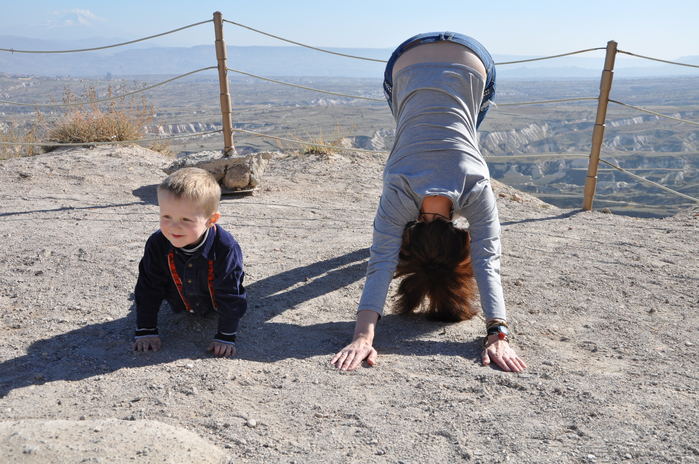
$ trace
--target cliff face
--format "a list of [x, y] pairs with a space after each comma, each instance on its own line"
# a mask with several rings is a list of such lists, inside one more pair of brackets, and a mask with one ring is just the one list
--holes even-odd
[[221, 124], [210, 124], [195, 122], [194, 123], [161, 125], [161, 126], [147, 128], [147, 132], [153, 134], [164, 135], [181, 134], [190, 133], [205, 132], [217, 130], [221, 130]]
[[[570, 153], [589, 152], [591, 145], [591, 129], [595, 122], [585, 119], [557, 122], [532, 123], [523, 128], [501, 131], [481, 132], [480, 139], [483, 154], [492, 156], [515, 155], [529, 153]], [[668, 120], [652, 115], [645, 115], [636, 117], [607, 121], [603, 146], [603, 150], [631, 152], [635, 151], [652, 152], [690, 152], [699, 151], [699, 137], [696, 132], [690, 128], [683, 131], [667, 129]], [[668, 115], [675, 118], [689, 120], [696, 116], [696, 112], [682, 112]]]

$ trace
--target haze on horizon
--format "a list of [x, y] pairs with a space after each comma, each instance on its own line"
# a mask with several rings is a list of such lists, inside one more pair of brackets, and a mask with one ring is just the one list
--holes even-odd
[[[609, 40], [617, 40], [621, 49], [643, 55], [670, 60], [699, 54], [699, 30], [694, 26], [699, 13], [699, 2], [670, 0], [660, 3], [648, 0], [592, 0], [582, 3], [559, 2], [550, 0], [484, 2], [475, 6], [459, 0], [442, 0], [436, 9], [416, 0], [376, 2], [357, 0], [351, 6], [308, 0], [301, 6], [294, 2], [267, 0], [234, 3], [206, 0], [199, 1], [139, 2], [132, 0], [113, 2], [50, 0], [31, 0], [23, 2], [5, 2], [0, 20], [2, 35], [54, 40], [78, 40], [99, 37], [130, 40], [160, 33], [212, 18], [213, 11], [221, 11], [226, 19], [295, 41], [322, 47], [365, 48], [392, 48], [412, 34], [434, 30], [451, 30], [471, 35], [483, 43], [493, 54], [539, 56], [605, 46]], [[152, 46], [188, 47], [213, 43], [213, 31], [211, 25], [203, 25], [151, 41]], [[279, 41], [227, 24], [224, 34], [228, 45], [286, 45]]]

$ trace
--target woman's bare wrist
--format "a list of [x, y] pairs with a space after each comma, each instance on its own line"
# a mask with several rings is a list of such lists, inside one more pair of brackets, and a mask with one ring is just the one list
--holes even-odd
[[353, 341], [362, 340], [371, 345], [374, 337], [375, 326], [379, 316], [378, 313], [372, 310], [360, 310], [357, 314], [357, 320], [354, 334]]

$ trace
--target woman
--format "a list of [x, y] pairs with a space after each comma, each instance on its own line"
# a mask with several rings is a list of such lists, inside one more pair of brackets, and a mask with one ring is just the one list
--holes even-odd
[[[446, 321], [467, 320], [475, 314], [468, 301], [475, 291], [471, 279], [475, 277], [486, 322], [486, 335], [483, 341], [482, 363], [486, 365], [493, 361], [505, 371], [518, 372], [527, 367], [509, 345], [504, 301], [500, 276], [500, 229], [495, 198], [490, 185], [488, 168], [477, 145], [477, 129], [487, 113], [495, 91], [495, 70], [493, 61], [486, 49], [472, 38], [456, 33], [425, 33], [410, 38], [395, 50], [386, 67], [384, 90], [397, 124], [395, 143], [384, 170], [383, 191], [374, 223], [373, 240], [365, 285], [359, 307], [353, 341], [330, 361], [342, 370], [353, 370], [365, 359], [374, 366], [378, 352], [372, 347], [375, 325], [381, 315], [391, 278], [407, 275], [399, 287], [398, 313], [413, 312], [423, 299], [429, 299], [428, 318]], [[469, 232], [455, 228], [452, 221], [461, 215], [469, 221]]]

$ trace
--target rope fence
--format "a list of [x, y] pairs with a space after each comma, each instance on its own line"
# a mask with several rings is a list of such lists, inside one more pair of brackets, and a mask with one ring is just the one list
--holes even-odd
[[[376, 151], [349, 147], [326, 145], [318, 143], [304, 141], [285, 138], [242, 129], [233, 129], [234, 132], [239, 132], [258, 137], [272, 139], [287, 142], [304, 146], [314, 146], [336, 150], [374, 154], [381, 155], [387, 155], [391, 153], [388, 151]], [[492, 155], [483, 157], [487, 159], [508, 159], [531, 158], [554, 157], [573, 157], [577, 158], [586, 157], [590, 155], [584, 154], [567, 154], [558, 153], [554, 154], [541, 154], [519, 155], [498, 156]]]
[[[203, 71], [218, 69], [221, 88], [221, 105], [224, 122], [223, 129], [214, 131], [161, 138], [111, 142], [65, 143], [42, 143], [0, 142], [0, 145], [23, 146], [84, 146], [114, 144], [129, 144], [195, 137], [219, 133], [223, 133], [225, 140], [234, 132], [300, 145], [310, 145], [324, 148], [385, 155], [390, 152], [340, 147], [284, 138], [242, 129], [234, 129], [230, 120], [231, 109], [227, 72], [232, 72], [268, 82], [323, 94], [352, 99], [381, 102], [386, 99], [332, 92], [260, 76], [226, 66], [225, 42], [223, 38], [223, 22], [288, 43], [320, 52], [352, 59], [381, 63], [387, 63], [383, 60], [347, 54], [311, 46], [281, 37], [235, 22], [223, 19], [220, 13], [216, 12], [213, 20], [203, 21], [158, 34], [126, 42], [99, 47], [71, 50], [43, 51], [0, 48], [0, 52], [35, 54], [75, 53], [101, 50], [124, 46], [160, 37], [204, 24], [213, 22], [216, 29], [216, 46], [218, 65], [203, 68], [180, 75], [156, 84], [118, 95], [91, 101], [82, 102], [41, 104], [33, 103], [24, 103], [0, 100], [0, 104], [24, 107], [59, 108], [104, 103], [138, 94]], [[606, 47], [591, 48], [560, 54], [528, 59], [495, 63], [500, 66], [533, 62], [564, 57], [607, 49], [607, 56], [600, 86], [601, 92], [599, 97], [582, 97], [523, 102], [492, 104], [495, 108], [598, 100], [598, 115], [593, 134], [593, 151], [590, 155], [590, 165], [583, 209], [591, 208], [591, 195], [588, 200], [589, 181], [596, 185], [596, 164], [601, 162], [628, 175], [672, 193], [694, 201], [699, 200], [638, 176], [599, 158], [599, 151], [601, 147], [608, 103], [612, 103], [635, 110], [678, 122], [698, 126], [699, 122], [684, 120], [641, 108], [609, 98], [613, 73], [615, 55], [621, 53], [638, 58], [699, 69], [699, 65], [664, 60], [641, 55], [617, 49], [615, 41], [610, 41]], [[579, 157], [588, 155], [564, 154], [535, 154], [533, 155], [485, 156], [489, 159], [536, 158], [551, 156], [572, 156]], [[226, 140], [224, 152], [234, 151], [232, 139]]]

